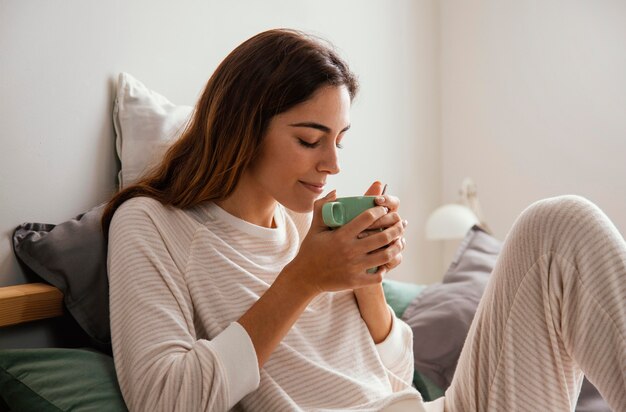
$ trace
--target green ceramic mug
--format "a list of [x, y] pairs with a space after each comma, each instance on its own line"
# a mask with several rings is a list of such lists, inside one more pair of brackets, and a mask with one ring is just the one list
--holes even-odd
[[[338, 198], [334, 201], [325, 203], [322, 209], [322, 215], [324, 223], [331, 228], [339, 227], [347, 223], [366, 210], [376, 206], [375, 200], [377, 196], [354, 196], [352, 197], [346, 197]], [[376, 273], [378, 269], [377, 267], [368, 269], [366, 273]]]
[[366, 210], [376, 206], [375, 202], [376, 196], [354, 196], [352, 197], [343, 197], [324, 204], [322, 210], [322, 216], [325, 224], [332, 228], [341, 226], [347, 223]]

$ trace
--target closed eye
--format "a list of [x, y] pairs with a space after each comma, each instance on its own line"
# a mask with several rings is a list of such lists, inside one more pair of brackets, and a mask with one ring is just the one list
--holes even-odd
[[300, 139], [298, 139], [299, 143], [303, 146], [309, 148], [313, 148], [318, 147], [320, 143], [319, 141], [312, 143], [310, 143], [304, 140]]
[[[319, 146], [320, 145], [320, 141], [314, 142], [315, 143], [310, 143], [304, 140], [300, 139], [298, 139], [299, 143], [303, 146], [307, 148], [315, 148]], [[336, 143], [336, 147], [339, 149], [343, 149], [343, 145], [339, 143]]]

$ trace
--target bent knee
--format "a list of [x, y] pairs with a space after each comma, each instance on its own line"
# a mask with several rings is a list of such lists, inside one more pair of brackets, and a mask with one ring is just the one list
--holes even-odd
[[563, 195], [544, 199], [535, 202], [526, 208], [519, 217], [515, 225], [522, 225], [534, 232], [540, 232], [545, 235], [551, 232], [555, 232], [562, 233], [567, 232], [567, 227], [581, 227], [581, 225], [593, 224], [599, 219], [605, 219], [606, 217], [596, 205], [585, 197], [577, 195]]
[[590, 210], [597, 209], [596, 205], [585, 197], [578, 195], [562, 195], [560, 196], [546, 198], [535, 202], [529, 206], [524, 210], [523, 214], [530, 214], [536, 218], [540, 218], [548, 216], [552, 217], [560, 215], [565, 213], [570, 216], [573, 213], [586, 213]]

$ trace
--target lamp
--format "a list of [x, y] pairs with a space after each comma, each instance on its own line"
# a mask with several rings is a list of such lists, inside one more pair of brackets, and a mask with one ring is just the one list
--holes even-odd
[[486, 224], [483, 219], [478, 198], [476, 185], [471, 178], [466, 177], [463, 181], [460, 193], [460, 202], [441, 206], [431, 213], [426, 223], [426, 238], [432, 240], [455, 239], [463, 238], [472, 226], [478, 225], [485, 230], [489, 231]]

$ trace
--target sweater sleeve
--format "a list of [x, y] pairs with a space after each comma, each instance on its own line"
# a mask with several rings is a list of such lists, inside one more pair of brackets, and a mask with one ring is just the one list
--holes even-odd
[[410, 386], [413, 379], [414, 368], [413, 345], [413, 335], [410, 326], [401, 320], [397, 318], [392, 308], [388, 305], [390, 311], [392, 316], [392, 327], [388, 336], [381, 342], [376, 345], [380, 357], [383, 364], [387, 369], [392, 385], [394, 391], [399, 391], [405, 389], [407, 384]]
[[212, 340], [196, 339], [192, 303], [184, 279], [184, 269], [169, 251], [186, 247], [177, 240], [166, 242], [168, 228], [144, 208], [128, 205], [132, 200], [122, 205], [114, 215], [109, 233], [108, 271], [109, 275], [112, 342], [117, 375], [124, 398], [131, 411], [170, 411], [174, 410], [227, 411], [244, 396], [259, 386], [259, 372], [255, 349], [244, 328], [235, 321]]

